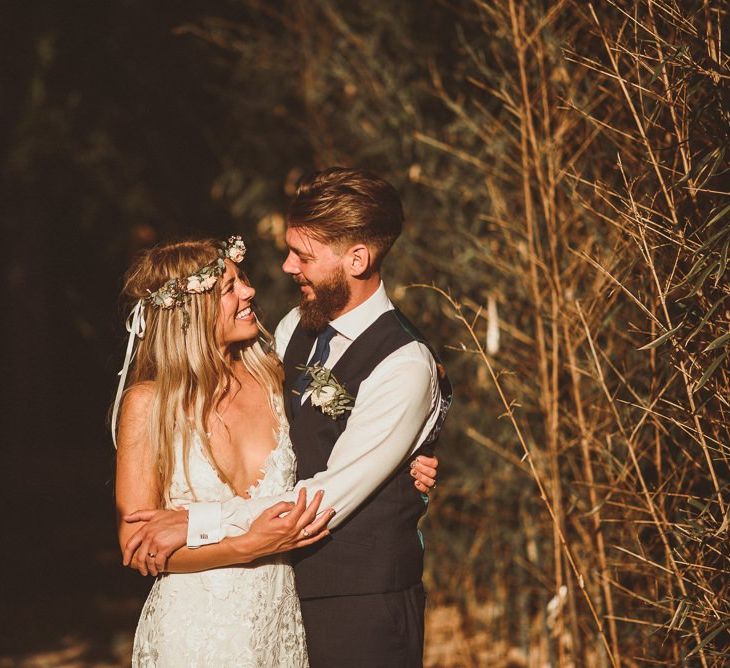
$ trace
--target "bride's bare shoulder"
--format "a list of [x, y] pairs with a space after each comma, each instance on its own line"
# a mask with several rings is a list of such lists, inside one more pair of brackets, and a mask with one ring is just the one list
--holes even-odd
[[131, 386], [124, 392], [123, 410], [136, 412], [143, 409], [149, 410], [149, 406], [153, 399], [155, 391], [156, 385], [155, 381], [142, 381]]
[[155, 391], [155, 383], [151, 381], [144, 381], [133, 385], [125, 391], [122, 403], [119, 424], [119, 436], [130, 435], [130, 432], [135, 433], [139, 431], [143, 425], [147, 424]]

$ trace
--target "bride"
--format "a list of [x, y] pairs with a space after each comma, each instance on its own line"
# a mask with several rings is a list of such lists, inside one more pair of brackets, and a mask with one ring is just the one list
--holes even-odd
[[[135, 304], [127, 324], [130, 336], [112, 417], [117, 453], [116, 502], [119, 519], [140, 508], [184, 509], [192, 502], [223, 502], [237, 496], [251, 498], [276, 495], [294, 488], [296, 465], [282, 403], [282, 368], [267, 332], [260, 325], [251, 309], [255, 290], [237, 268], [246, 253], [241, 237], [233, 237], [222, 243], [206, 240], [170, 244], [143, 252], [127, 273], [123, 294]], [[279, 503], [264, 511], [253, 523], [248, 533], [213, 546], [179, 549], [170, 558], [156, 580], [141, 613], [134, 641], [132, 666], [276, 666], [297, 668], [308, 665], [303, 625], [291, 567], [281, 553], [315, 543], [329, 534], [327, 524], [334, 513], [332, 508], [319, 512], [323, 494], [317, 493], [308, 506], [304, 489], [295, 503]], [[145, 574], [159, 575], [154, 553], [149, 552], [133, 565]], [[119, 520], [118, 535], [122, 550], [138, 526]], [[233, 567], [229, 552], [248, 555], [247, 562]]]
[[[253, 289], [237, 271], [246, 249], [239, 236], [219, 245], [211, 241], [191, 241], [159, 247], [143, 254], [128, 272], [123, 293], [137, 303], [129, 320], [130, 342], [120, 385], [120, 399], [135, 337], [140, 339], [121, 409], [117, 439], [116, 501], [119, 518], [140, 507], [183, 508], [192, 501], [223, 501], [237, 495], [251, 497], [281, 493], [294, 487], [295, 463], [281, 401], [281, 366], [252, 310]], [[246, 544], [251, 563], [217, 570], [206, 549], [180, 549], [166, 564], [166, 573], [156, 580], [142, 611], [135, 637], [133, 659], [134, 666], [230, 665], [243, 666], [307, 666], [305, 639], [292, 571], [285, 558], [272, 555], [316, 542], [327, 534], [328, 511], [315, 518], [322, 497], [318, 494], [308, 508], [303, 494], [296, 504], [278, 504], [262, 514], [247, 534], [233, 540]], [[119, 540], [122, 548], [136, 527], [120, 521]], [[151, 553], [150, 568], [156, 573]]]

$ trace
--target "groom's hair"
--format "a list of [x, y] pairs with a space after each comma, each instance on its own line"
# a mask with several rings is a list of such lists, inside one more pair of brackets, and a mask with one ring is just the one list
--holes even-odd
[[300, 181], [287, 215], [287, 226], [294, 228], [306, 228], [307, 234], [318, 241], [341, 248], [347, 245], [360, 242], [368, 245], [373, 253], [373, 263], [376, 270], [401, 232], [404, 218], [400, 197], [394, 187], [383, 179], [369, 172], [341, 167], [333, 167], [310, 174]]

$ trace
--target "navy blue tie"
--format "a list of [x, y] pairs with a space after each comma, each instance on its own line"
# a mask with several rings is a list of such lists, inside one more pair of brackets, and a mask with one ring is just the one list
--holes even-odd
[[[323, 365], [329, 356], [331, 339], [338, 333], [331, 325], [328, 325], [317, 337], [314, 353], [307, 363], [307, 366]], [[311, 380], [310, 375], [304, 370], [293, 385], [291, 403], [293, 416], [297, 414], [301, 406], [301, 395], [305, 390]]]

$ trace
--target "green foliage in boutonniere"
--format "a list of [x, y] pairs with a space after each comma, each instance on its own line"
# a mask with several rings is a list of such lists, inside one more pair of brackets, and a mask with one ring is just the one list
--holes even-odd
[[317, 364], [312, 366], [300, 366], [296, 367], [307, 374], [312, 379], [305, 391], [311, 391], [311, 403], [317, 407], [326, 415], [333, 419], [337, 419], [347, 411], [352, 410], [355, 398], [347, 392], [344, 386], [340, 384], [330, 370]]

